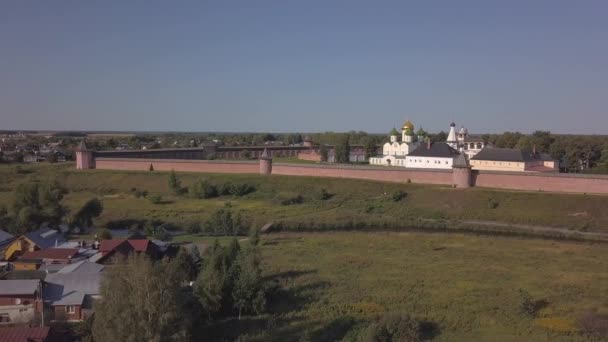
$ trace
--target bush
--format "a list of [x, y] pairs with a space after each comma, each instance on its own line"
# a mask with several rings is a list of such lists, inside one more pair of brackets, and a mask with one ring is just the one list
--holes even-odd
[[100, 238], [98, 239], [107, 240], [112, 239], [112, 235], [110, 230], [108, 229], [102, 229], [99, 233], [98, 237]]
[[154, 204], [160, 204], [162, 201], [162, 196], [159, 194], [153, 194], [149, 196], [148, 197], [149, 201]]
[[216, 186], [211, 184], [208, 180], [204, 179], [196, 182], [190, 187], [189, 191], [191, 197], [201, 199], [213, 198], [218, 196], [218, 190]]
[[407, 197], [407, 193], [403, 191], [399, 190], [392, 194], [392, 199], [394, 202], [398, 202]]
[[235, 216], [230, 210], [222, 209], [217, 210], [205, 224], [205, 232], [214, 235], [222, 235], [229, 236], [244, 235], [249, 229], [238, 212]]
[[530, 317], [535, 317], [539, 310], [546, 306], [547, 302], [544, 300], [534, 300], [530, 294], [524, 289], [519, 289], [520, 298], [521, 298], [520, 308], [521, 312]]
[[380, 319], [365, 328], [360, 335], [359, 341], [364, 342], [386, 342], [401, 341], [406, 342], [421, 341], [420, 323], [408, 315], [393, 313], [383, 315]]
[[221, 196], [229, 195], [231, 194], [232, 184], [231, 182], [225, 182], [218, 187], [218, 191]]
[[187, 232], [190, 234], [200, 234], [202, 231], [201, 225], [199, 223], [193, 222], [187, 228]]
[[604, 337], [608, 336], [608, 315], [604, 314], [600, 314], [595, 312], [586, 312], [580, 316], [577, 321], [577, 326], [581, 332], [587, 335], [599, 337]]
[[490, 198], [488, 201], [487, 205], [489, 209], [496, 209], [499, 205], [499, 204], [498, 200], [494, 199], [495, 198]]
[[135, 190], [133, 193], [133, 195], [137, 198], [146, 198], [148, 194], [147, 190]]
[[300, 204], [304, 202], [304, 199], [302, 195], [299, 194], [296, 196], [285, 199], [281, 201], [281, 205], [289, 205]]
[[333, 195], [326, 191], [327, 190], [323, 188], [317, 193], [316, 198], [320, 200], [327, 200], [334, 196]]
[[255, 191], [255, 187], [249, 184], [245, 183], [240, 183], [242, 184], [232, 184], [229, 190], [229, 193], [234, 196], [239, 197], [244, 196], [250, 193]]

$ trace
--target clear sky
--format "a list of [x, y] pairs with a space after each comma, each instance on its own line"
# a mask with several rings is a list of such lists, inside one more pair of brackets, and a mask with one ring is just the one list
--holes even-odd
[[474, 132], [530, 131], [542, 129], [560, 133], [608, 133], [608, 0], [487, 1], [393, 1], [323, 0], [111, 1], [31, 1], [7, 0], [0, 2], [0, 129], [77, 130], [134, 130], [304, 132], [361, 130], [385, 133], [408, 118], [429, 131], [446, 130], [452, 120]]

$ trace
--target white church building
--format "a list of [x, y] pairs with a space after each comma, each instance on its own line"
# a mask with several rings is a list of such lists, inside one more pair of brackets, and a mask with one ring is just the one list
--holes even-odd
[[382, 156], [371, 157], [369, 161], [371, 165], [395, 166], [399, 167], [414, 168], [451, 169], [455, 160], [461, 152], [470, 158], [482, 149], [486, 144], [479, 138], [469, 138], [468, 131], [463, 126], [457, 134], [455, 123], [451, 123], [449, 132], [445, 142], [441, 142], [431, 143], [423, 129], [421, 129], [414, 135], [414, 125], [408, 120], [402, 125], [401, 141], [398, 141], [399, 134], [394, 127], [390, 134], [390, 142], [383, 144], [383, 152]]

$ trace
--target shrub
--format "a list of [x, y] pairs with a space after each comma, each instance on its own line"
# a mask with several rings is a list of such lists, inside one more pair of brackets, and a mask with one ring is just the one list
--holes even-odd
[[187, 232], [190, 234], [200, 234], [202, 231], [202, 229], [199, 223], [193, 222], [187, 228]]
[[375, 322], [371, 324], [361, 332], [359, 340], [362, 342], [386, 342], [401, 341], [406, 342], [421, 341], [420, 323], [408, 315], [394, 313], [390, 313], [382, 316]]
[[218, 187], [218, 190], [219, 194], [223, 196], [231, 194], [232, 184], [231, 182], [225, 182]]
[[320, 200], [327, 200], [334, 196], [330, 193], [326, 191], [327, 190], [323, 188], [317, 193], [316, 198]]
[[398, 202], [407, 197], [407, 193], [401, 190], [398, 190], [392, 194], [392, 199], [394, 202]]
[[585, 312], [578, 318], [577, 322], [577, 326], [583, 334], [599, 337], [604, 337], [608, 336], [608, 315], [604, 314], [600, 314], [595, 312]]
[[147, 197], [148, 193], [147, 190], [140, 190], [133, 188], [132, 191], [133, 195], [137, 198], [143, 198]]
[[281, 201], [281, 205], [289, 205], [300, 204], [304, 202], [304, 199], [302, 195], [299, 194], [296, 196], [285, 199]]
[[218, 196], [218, 190], [216, 186], [211, 184], [208, 180], [204, 179], [196, 182], [190, 187], [189, 191], [191, 197], [201, 199], [213, 198]]
[[490, 198], [488, 201], [487, 205], [489, 209], [496, 209], [499, 205], [499, 204], [498, 200], [494, 199], [495, 198]]
[[154, 204], [160, 204], [162, 201], [162, 196], [159, 194], [153, 194], [149, 196], [148, 197], [149, 201]]
[[107, 240], [112, 239], [112, 235], [110, 230], [108, 229], [102, 229], [99, 233], [98, 237], [100, 238], [98, 239]]
[[535, 317], [538, 311], [547, 305], [547, 302], [544, 300], [534, 300], [530, 294], [524, 289], [519, 289], [520, 298], [521, 298], [520, 308], [521, 312], [528, 316]]
[[255, 191], [255, 187], [249, 184], [245, 183], [241, 183], [239, 184], [232, 184], [232, 185], [229, 190], [230, 194], [234, 196], [239, 197], [244, 196], [254, 191]]
[[205, 232], [210, 234], [230, 236], [243, 235], [248, 231], [247, 225], [242, 218], [240, 214], [233, 215], [233, 214], [230, 210], [222, 209], [217, 210], [205, 224]]

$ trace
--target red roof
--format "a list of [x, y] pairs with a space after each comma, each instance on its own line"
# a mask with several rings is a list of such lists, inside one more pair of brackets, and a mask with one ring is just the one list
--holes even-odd
[[10, 328], [4, 328], [0, 329], [0, 342], [42, 342], [51, 341], [47, 338], [49, 337], [50, 329], [49, 327], [14, 327]]
[[129, 244], [133, 247], [136, 252], [146, 252], [148, 248], [150, 241], [146, 239], [130, 239], [132, 240], [128, 240]]
[[114, 240], [102, 240], [99, 249], [102, 252], [109, 252], [114, 250], [119, 246], [127, 241], [122, 239], [118, 240], [116, 239], [112, 239]]
[[29, 252], [24, 253], [19, 259], [25, 260], [40, 259], [44, 259], [67, 260], [73, 258], [79, 251], [78, 249], [66, 248], [51, 248]]

